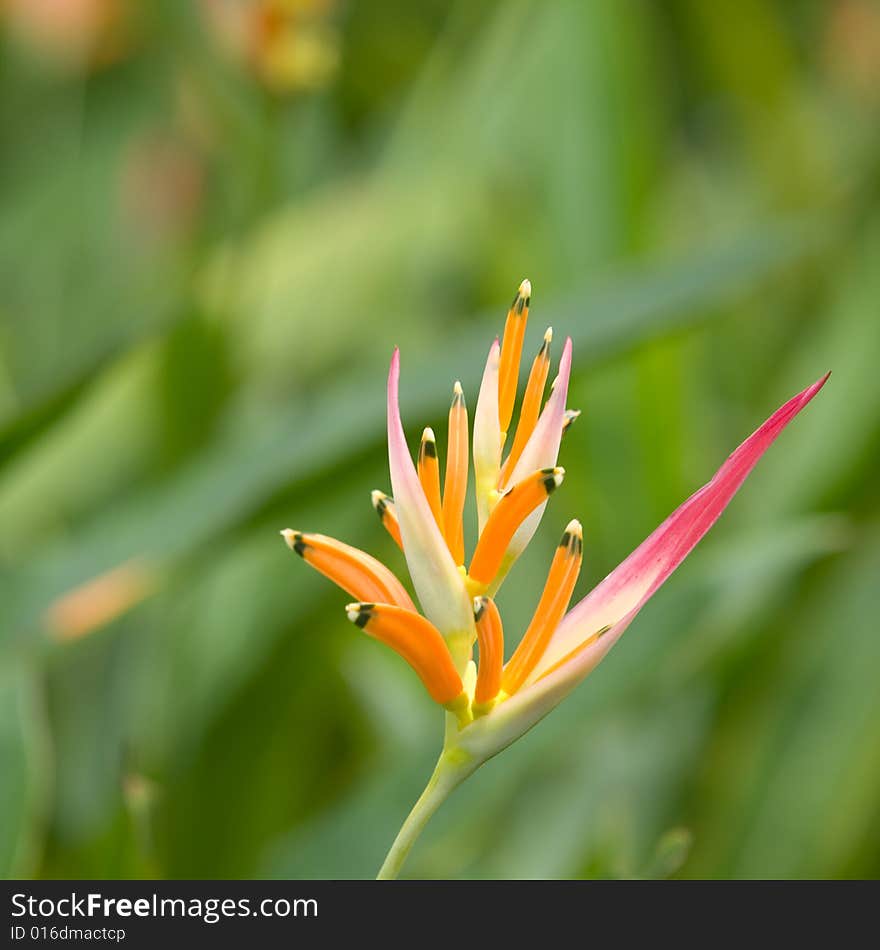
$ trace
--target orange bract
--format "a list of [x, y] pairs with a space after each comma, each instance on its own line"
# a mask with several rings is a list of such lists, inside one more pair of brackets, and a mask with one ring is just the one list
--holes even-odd
[[432, 428], [426, 428], [422, 435], [418, 457], [418, 472], [419, 480], [437, 524], [442, 528], [443, 522], [440, 489], [439, 464], [437, 453], [436, 440]]
[[462, 694], [462, 683], [442, 635], [428, 620], [412, 610], [384, 604], [360, 603], [347, 605], [346, 609], [349, 619], [369, 634], [392, 648], [408, 662], [419, 676], [432, 698], [441, 705], [452, 703]]
[[562, 482], [565, 470], [558, 467], [539, 470], [508, 490], [500, 499], [489, 517], [477, 544], [468, 572], [469, 577], [474, 584], [488, 587], [496, 575], [508, 546], [515, 532], [527, 516], [544, 501]]
[[501, 618], [495, 602], [490, 598], [483, 596], [474, 598], [474, 613], [477, 631], [479, 650], [479, 670], [474, 695], [475, 715], [483, 711], [497, 696], [501, 686], [504, 646], [503, 627]]
[[391, 536], [399, 548], [403, 551], [403, 545], [393, 499], [383, 492], [375, 489], [371, 494], [371, 500], [382, 524]]
[[523, 341], [528, 318], [531, 292], [531, 283], [527, 280], [523, 280], [512, 303], [507, 316], [502, 342], [499, 369], [498, 398], [499, 410], [499, 425], [502, 433], [506, 433], [512, 416], [515, 401]]
[[306, 534], [288, 529], [281, 532], [289, 547], [302, 557], [310, 565], [336, 583], [350, 595], [359, 599], [394, 604], [415, 611], [414, 604], [406, 591], [392, 572], [379, 561], [362, 551], [331, 538], [318, 534]]
[[568, 606], [581, 567], [583, 547], [581, 524], [573, 519], [566, 528], [555, 554], [542, 595], [528, 628], [516, 650], [504, 669], [500, 687], [510, 696], [517, 691], [541, 658], [552, 635]]
[[467, 487], [469, 450], [468, 445], [468, 419], [461, 384], [456, 382], [454, 388], [453, 400], [449, 412], [448, 431], [448, 443], [445, 478], [442, 504], [444, 536], [456, 565], [464, 564], [463, 515]]
[[545, 334], [543, 344], [533, 362], [524, 396], [513, 444], [501, 471], [500, 484], [505, 484], [516, 465], [528, 440], [535, 428], [540, 412], [542, 399], [550, 364], [550, 345], [552, 338], [552, 328], [548, 328]]

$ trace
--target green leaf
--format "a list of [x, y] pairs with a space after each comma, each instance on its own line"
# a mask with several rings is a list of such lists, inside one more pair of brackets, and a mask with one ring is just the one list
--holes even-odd
[[0, 878], [25, 877], [34, 873], [44, 832], [49, 792], [49, 747], [42, 706], [45, 699], [41, 696], [33, 671], [20, 662], [0, 667], [0, 773], [3, 777], [0, 787]]

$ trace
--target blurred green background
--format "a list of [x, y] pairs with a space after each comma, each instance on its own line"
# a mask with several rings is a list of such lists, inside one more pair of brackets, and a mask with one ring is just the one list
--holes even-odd
[[832, 368], [832, 382], [771, 450], [710, 536], [654, 599], [602, 667], [550, 717], [459, 789], [434, 820], [405, 869], [413, 877], [876, 877], [880, 871], [880, 500], [880, 4], [867, 0], [467, 3], [331, 0], [4, 0], [0, 46], [0, 866], [5, 876], [352, 877], [373, 875], [438, 753], [442, 719], [406, 666], [346, 622], [343, 594], [292, 556], [277, 534], [284, 526], [334, 534], [404, 568], [370, 506], [370, 489], [389, 489], [383, 436], [385, 371], [393, 344], [403, 347], [402, 411], [413, 438], [430, 422], [443, 442], [451, 381], [460, 377], [472, 408], [485, 352], [522, 277], [534, 283], [528, 359], [548, 323], [575, 341], [571, 406], [584, 412], [562, 445], [568, 479], [499, 599], [512, 638], [525, 628], [562, 526], [575, 515], [585, 523], [586, 561], [577, 592], [585, 593], [702, 482], [776, 406]]

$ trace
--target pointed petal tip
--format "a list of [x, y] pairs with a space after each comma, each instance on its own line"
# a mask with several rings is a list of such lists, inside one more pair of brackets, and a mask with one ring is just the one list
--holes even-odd
[[822, 389], [832, 374], [832, 370], [828, 370], [816, 383], [815, 382], [808, 392], [812, 391], [811, 395]]
[[565, 533], [571, 534], [582, 539], [583, 536], [583, 530], [581, 522], [577, 519], [572, 519], [565, 528]]
[[549, 344], [552, 340], [553, 336], [553, 327], [548, 327], [544, 335], [544, 341]]
[[436, 438], [433, 429], [430, 427], [425, 427], [422, 434], [421, 438], [423, 442], [429, 442], [436, 443]]
[[360, 628], [364, 628], [372, 618], [374, 609], [377, 604], [364, 602], [353, 602], [345, 606], [347, 619], [354, 623]]
[[572, 424], [581, 414], [581, 410], [572, 410], [566, 409], [564, 415], [562, 427], [563, 434], [568, 431]]
[[374, 508], [378, 508], [382, 504], [387, 501], [388, 495], [380, 490], [371, 490], [371, 502]]
[[563, 378], [567, 389], [570, 376], [573, 346], [571, 337], [567, 337], [565, 342], [560, 360], [557, 374], [553, 379], [550, 385], [550, 391], [552, 395], [561, 379]]
[[798, 402], [798, 408], [803, 408], [825, 385], [833, 372], [829, 370], [814, 383], [792, 399], [790, 403]]
[[453, 387], [453, 394], [456, 396], [463, 396], [463, 390], [460, 381], [456, 380]]
[[523, 297], [528, 298], [531, 296], [532, 288], [531, 283], [529, 279], [523, 279], [519, 286], [518, 290], [518, 294]]
[[564, 479], [565, 471], [563, 467], [557, 467], [541, 470], [543, 476], [544, 474], [543, 483], [544, 487], [548, 495], [560, 487]]
[[392, 398], [395, 403], [397, 402], [397, 393], [399, 384], [400, 362], [400, 356], [399, 347], [395, 347], [393, 351], [389, 367], [388, 382], [388, 396], [390, 401]]
[[304, 533], [290, 529], [283, 529], [280, 533], [289, 548], [301, 557], [304, 557], [305, 550], [308, 546], [304, 539]]

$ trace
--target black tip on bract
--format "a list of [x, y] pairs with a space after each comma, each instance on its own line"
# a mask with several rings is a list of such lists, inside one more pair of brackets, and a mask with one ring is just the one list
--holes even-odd
[[562, 429], [562, 433], [565, 434], [574, 422], [581, 414], [581, 410], [565, 410], [564, 419]]
[[479, 596], [474, 598], [473, 605], [474, 618], [476, 622], [479, 622], [486, 608], [488, 602], [488, 598], [484, 596]]
[[562, 468], [549, 468], [540, 470], [543, 476], [542, 483], [548, 495], [555, 491], [561, 483], [564, 472]]
[[368, 603], [353, 603], [346, 606], [346, 612], [349, 619], [357, 626], [362, 629], [366, 626], [371, 618], [373, 609], [376, 604]]
[[300, 556], [303, 557], [305, 551], [308, 546], [301, 532], [295, 532], [288, 530], [281, 531], [281, 533], [289, 547], [293, 550]]
[[583, 550], [583, 530], [580, 522], [576, 519], [572, 519], [566, 527], [559, 544], [559, 547], [566, 548], [571, 556], [579, 556]]
[[426, 427], [422, 434], [419, 450], [419, 461], [427, 458], [437, 459], [436, 438], [433, 431], [430, 427]]
[[583, 540], [581, 535], [575, 531], [567, 529], [563, 534], [560, 540], [558, 547], [567, 549], [569, 554], [573, 556], [579, 556], [583, 550]]
[[522, 314], [525, 308], [530, 307], [531, 282], [525, 278], [521, 283], [514, 297], [510, 309], [518, 315]]

